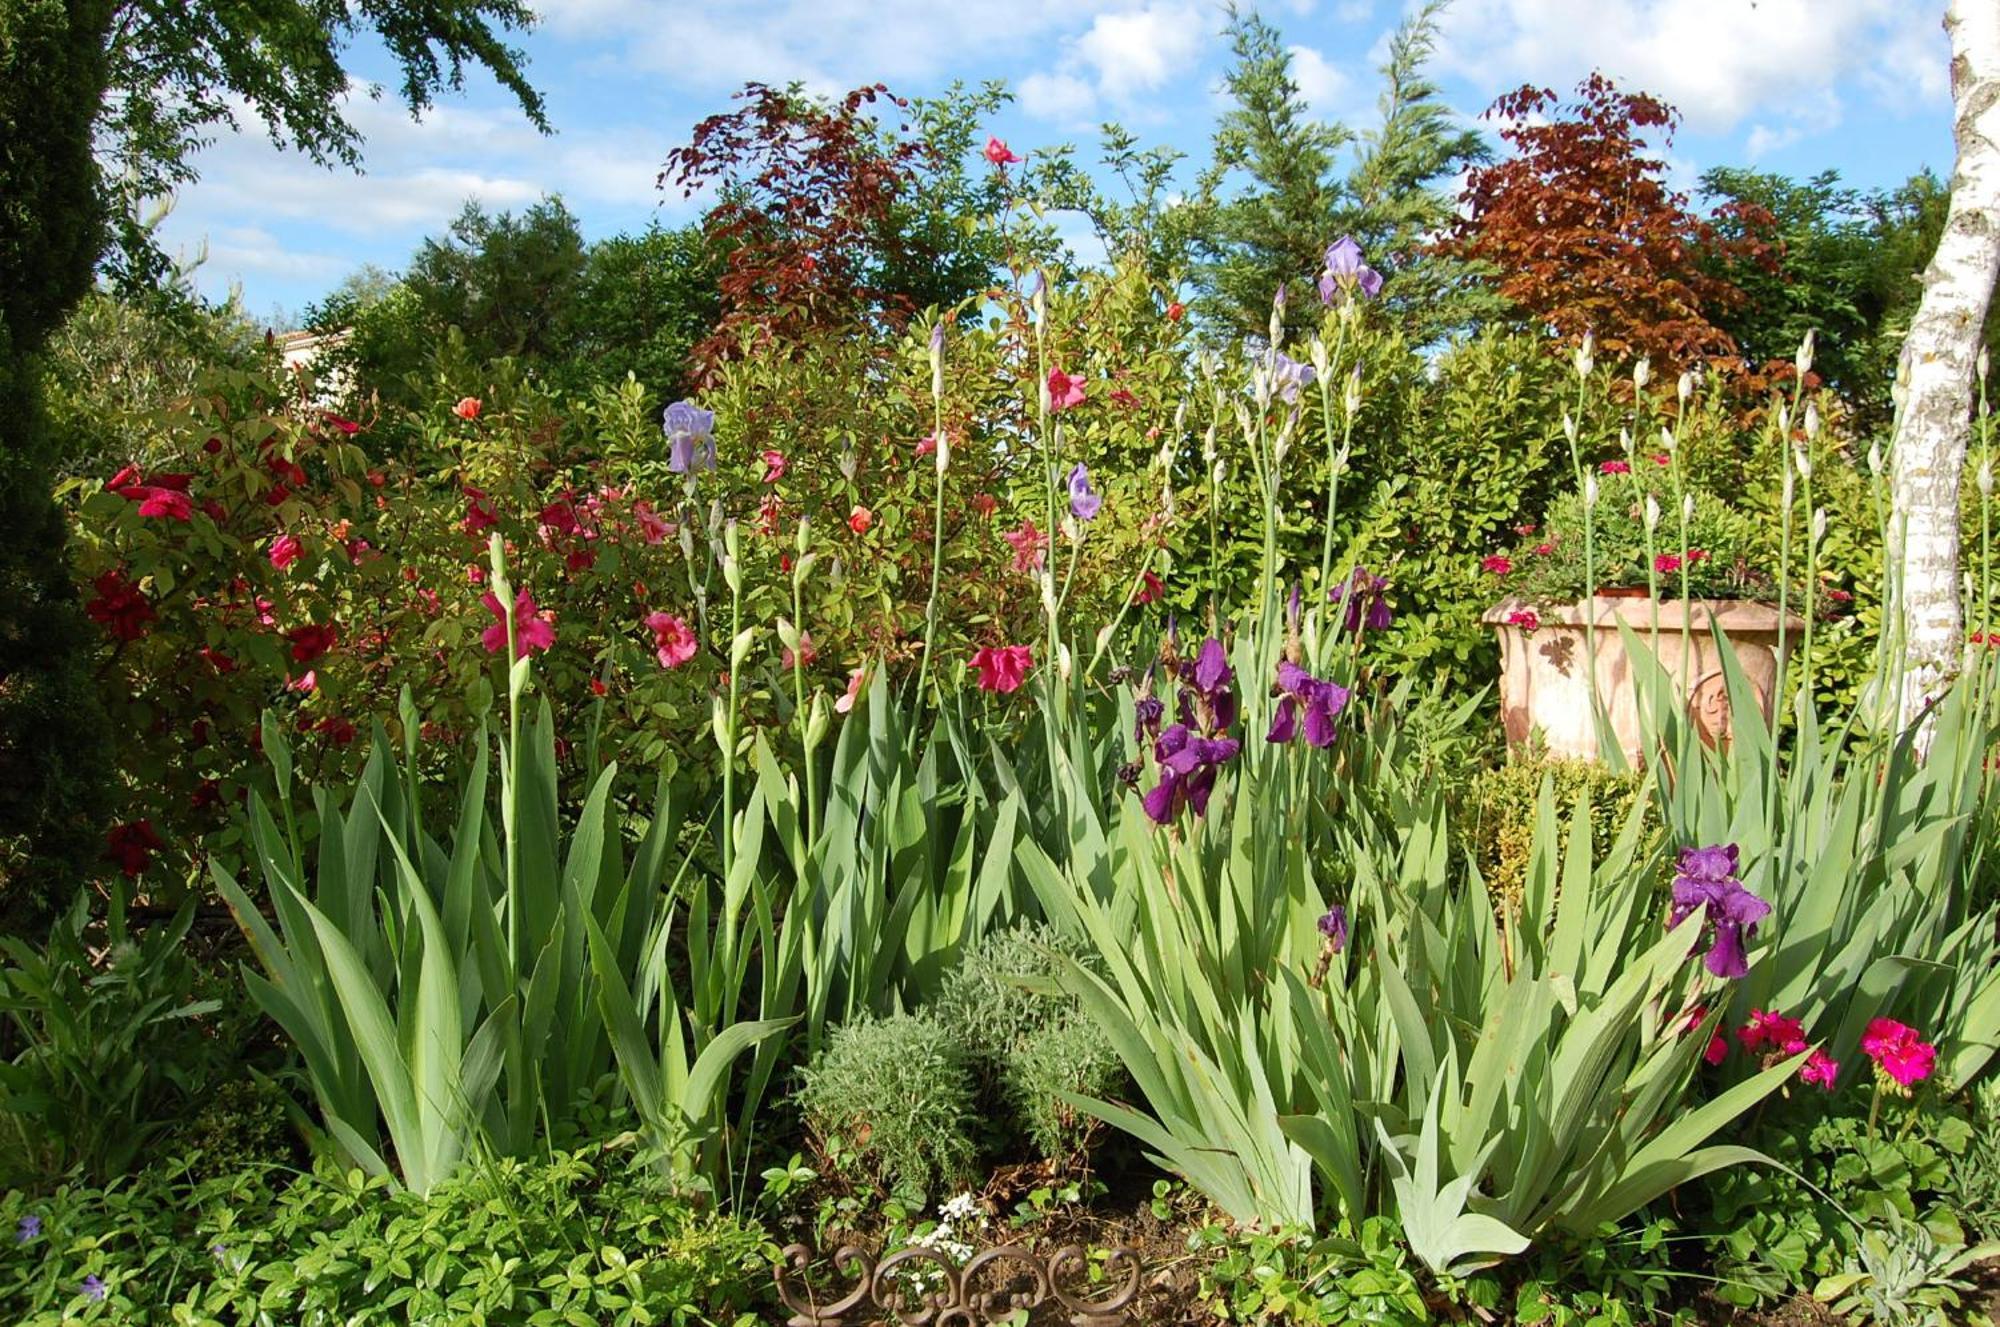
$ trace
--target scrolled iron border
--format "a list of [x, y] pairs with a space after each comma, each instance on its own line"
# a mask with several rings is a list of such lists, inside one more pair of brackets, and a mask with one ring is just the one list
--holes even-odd
[[[791, 1314], [786, 1327], [860, 1327], [865, 1323], [895, 1323], [905, 1327], [995, 1327], [1017, 1312], [1053, 1305], [1065, 1312], [1072, 1327], [1125, 1327], [1142, 1286], [1143, 1262], [1136, 1250], [1123, 1244], [1106, 1249], [1106, 1271], [1122, 1278], [1105, 1293], [1083, 1299], [1065, 1291], [1058, 1280], [1066, 1268], [1083, 1269], [1091, 1257], [1083, 1245], [1065, 1245], [1045, 1257], [1015, 1244], [988, 1246], [959, 1267], [937, 1250], [921, 1245], [908, 1246], [878, 1261], [858, 1246], [842, 1245], [830, 1259], [835, 1271], [855, 1282], [842, 1296], [825, 1304], [817, 1303], [803, 1280], [815, 1257], [808, 1245], [787, 1245], [774, 1272], [779, 1298]], [[978, 1289], [979, 1274], [1004, 1264], [1017, 1275], [1025, 1272], [1033, 1282], [1029, 1289], [1005, 1292]], [[934, 1265], [940, 1285], [920, 1293], [893, 1284], [893, 1273], [923, 1262]]]

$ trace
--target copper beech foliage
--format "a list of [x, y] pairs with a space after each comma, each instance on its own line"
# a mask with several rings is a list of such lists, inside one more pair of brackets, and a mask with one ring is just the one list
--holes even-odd
[[725, 261], [719, 284], [723, 312], [713, 332], [693, 349], [697, 380], [710, 381], [718, 364], [749, 350], [799, 343], [804, 333], [876, 324], [899, 330], [915, 310], [907, 296], [887, 288], [878, 278], [902, 240], [892, 210], [935, 151], [925, 140], [885, 135], [868, 108], [881, 99], [904, 111], [909, 103], [878, 84], [858, 88], [824, 105], [796, 91], [752, 83], [737, 94], [740, 108], [698, 122], [689, 144], [670, 153], [657, 183], [692, 194], [715, 185], [720, 196], [705, 218], [706, 237]]
[[[1551, 90], [1526, 85], [1498, 99], [1486, 113], [1514, 152], [1504, 159], [1470, 172], [1457, 229], [1444, 243], [1448, 251], [1495, 266], [1499, 291], [1525, 314], [1570, 343], [1591, 332], [1601, 352], [1618, 361], [1647, 356], [1666, 376], [1701, 362], [1728, 372], [1745, 368], [1732, 338], [1712, 320], [1746, 298], [1726, 273], [1746, 262], [1775, 270], [1779, 253], [1770, 216], [1754, 206], [1732, 203], [1705, 218], [1690, 211], [1687, 196], [1666, 187], [1661, 161], [1647, 151], [1667, 149], [1681, 117], [1669, 104], [1643, 93], [1624, 93], [1600, 73], [1591, 75], [1567, 105]], [[1714, 223], [1726, 214], [1740, 222], [1727, 236]]]

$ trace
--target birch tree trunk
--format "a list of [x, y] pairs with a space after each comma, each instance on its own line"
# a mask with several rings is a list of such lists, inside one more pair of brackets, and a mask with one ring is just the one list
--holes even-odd
[[1956, 670], [1962, 648], [1959, 529], [1960, 485], [1970, 437], [1975, 364], [1981, 330], [2000, 269], [2000, 0], [1951, 0], [1944, 20], [1952, 50], [1951, 77], [1957, 158], [1944, 231], [1923, 279], [1923, 292], [1901, 356], [1904, 397], [1893, 442], [1893, 603], [1889, 628], [1898, 632], [1903, 664], [1895, 698], [1901, 726], [1907, 727]]

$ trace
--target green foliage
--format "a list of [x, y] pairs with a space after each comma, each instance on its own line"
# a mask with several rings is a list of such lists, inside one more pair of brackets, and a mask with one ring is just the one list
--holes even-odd
[[1305, 1327], [1334, 1327], [1355, 1322], [1411, 1327], [1434, 1320], [1424, 1287], [1392, 1221], [1377, 1217], [1363, 1222], [1358, 1239], [1315, 1239], [1299, 1233], [1235, 1232], [1213, 1222], [1200, 1226], [1190, 1235], [1190, 1252], [1207, 1255], [1196, 1293], [1202, 1305], [1224, 1323], [1288, 1322]]
[[1991, 653], [1981, 653], [1935, 706], [1928, 756], [1917, 758], [1915, 728], [1890, 738], [1859, 732], [1856, 714], [1830, 724], [1803, 690], [1792, 697], [1790, 742], [1782, 747], [1731, 650], [1720, 652], [1732, 712], [1730, 742], [1711, 748], [1688, 715], [1678, 686], [1665, 676], [1628, 628], [1621, 627], [1634, 668], [1655, 798], [1672, 844], [1738, 846], [1742, 884], [1786, 920], [1786, 940], [1728, 990], [1728, 1022], [1740, 1025], [1754, 1009], [1777, 1010], [1802, 1021], [1806, 1037], [1854, 1071], [1854, 1050], [1870, 1020], [1889, 1016], [1936, 1035], [1939, 1080], [1959, 1087], [1975, 1081], [2000, 1047], [2000, 908], [1976, 886], [1995, 858], [1994, 821], [1984, 813], [1996, 777], [1987, 756], [2000, 740], [2000, 690]]
[[969, 1175], [974, 1156], [973, 1068], [953, 1032], [926, 1015], [898, 1014], [883, 1018], [861, 1018], [836, 1028], [823, 1052], [805, 1070], [795, 1099], [821, 1149], [853, 1155], [885, 1190], [926, 1196]]
[[967, 1055], [986, 1092], [1005, 1103], [1006, 1142], [1026, 1136], [1044, 1159], [1065, 1160], [1084, 1151], [1096, 1122], [1070, 1105], [1071, 1098], [1113, 1096], [1122, 1070], [1115, 1051], [1101, 1027], [1085, 1016], [1078, 1000], [1055, 987], [1066, 961], [1089, 961], [1083, 944], [1045, 925], [1029, 925], [993, 933], [972, 946], [946, 977], [930, 1013]]
[[[1715, 168], [1702, 175], [1701, 190], [1707, 197], [1760, 209], [1772, 218], [1771, 235], [1783, 245], [1776, 268], [1750, 263], [1731, 264], [1728, 277], [1747, 297], [1739, 307], [1719, 312], [1717, 319], [1753, 364], [1787, 360], [1809, 330], [1819, 339], [1813, 370], [1853, 413], [1855, 432], [1863, 438], [1886, 434], [1894, 410], [1889, 391], [1895, 379], [1897, 357], [1920, 291], [1920, 278], [1942, 230], [1947, 191], [1941, 180], [1924, 170], [1893, 190], [1843, 187], [1837, 172], [1826, 171], [1801, 180], [1749, 169]], [[1988, 318], [1986, 344], [2000, 331], [2000, 314]], [[1726, 216], [1719, 221], [1724, 233], [1741, 232], [1741, 223]]]
[[[403, 769], [396, 769], [380, 726], [360, 782], [346, 798], [316, 790], [317, 858], [309, 858], [294, 802], [290, 753], [274, 723], [265, 726], [263, 747], [276, 772], [278, 816], [255, 794], [250, 803], [250, 836], [279, 929], [274, 929], [231, 875], [217, 866], [214, 879], [251, 941], [265, 975], [245, 972], [253, 996], [297, 1045], [328, 1128], [345, 1155], [374, 1175], [396, 1174], [423, 1193], [449, 1177], [486, 1139], [501, 1155], [525, 1155], [543, 1127], [597, 1089], [617, 1058], [633, 1099], [677, 1179], [713, 1185], [722, 1173], [723, 1121], [730, 1067], [738, 1056], [787, 1025], [784, 1020], [738, 1021], [735, 1011], [753, 947], [735, 944], [749, 903], [737, 889], [728, 894], [711, 941], [705, 882], [694, 886], [688, 929], [693, 985], [706, 987], [710, 943], [721, 952], [723, 977], [696, 997], [685, 1028], [665, 956], [677, 908], [659, 895], [680, 826], [664, 780], [629, 861], [622, 828], [611, 816], [616, 763], [599, 773], [565, 833], [549, 712], [529, 726], [520, 712], [531, 669], [523, 657], [509, 673], [509, 729], [500, 747], [497, 836], [488, 799], [488, 752], [482, 740], [454, 810], [456, 826], [447, 838], [427, 834], [415, 781], [417, 725], [405, 704]], [[658, 1014], [665, 1066], [646, 1047], [646, 1022]], [[496, 537], [492, 578], [509, 599]]]
[[190, 899], [165, 923], [134, 928], [129, 919], [126, 888], [114, 889], [101, 930], [92, 914], [93, 894], [82, 890], [54, 927], [44, 948], [15, 937], [0, 938], [8, 964], [0, 970], [0, 1048], [0, 1176], [10, 1183], [43, 1182], [74, 1172], [98, 1183], [125, 1173], [170, 1131], [192, 1119], [239, 1066], [249, 1022], [214, 996], [186, 948], [195, 903]]
[[1475, 775], [1468, 801], [1468, 829], [1478, 870], [1497, 905], [1518, 902], [1534, 852], [1540, 791], [1545, 781], [1552, 790], [1559, 834], [1567, 835], [1572, 807], [1589, 807], [1592, 854], [1600, 860], [1610, 853], [1617, 837], [1636, 809], [1648, 806], [1643, 780], [1631, 774], [1614, 771], [1590, 760], [1552, 758], [1540, 753], [1513, 754], [1502, 763]]
[[52, 338], [47, 359], [47, 403], [53, 430], [65, 445], [60, 467], [61, 476], [110, 475], [129, 463], [149, 469], [171, 469], [180, 458], [169, 434], [162, 436], [160, 411], [212, 387], [216, 372], [271, 370], [270, 351], [237, 304], [210, 306], [182, 291], [145, 299], [131, 299], [100, 289], [83, 298]]
[[[203, 1179], [192, 1158], [166, 1162], [132, 1180], [105, 1188], [65, 1187], [35, 1198], [12, 1190], [0, 1199], [0, 1222], [9, 1233], [0, 1260], [0, 1311], [21, 1327], [94, 1322], [147, 1324], [308, 1323], [389, 1320], [413, 1323], [456, 1322], [674, 1324], [678, 1327], [749, 1327], [767, 1290], [774, 1249], [761, 1230], [747, 1220], [697, 1212], [618, 1152], [595, 1148], [531, 1161], [499, 1160], [468, 1170], [424, 1196], [333, 1167], [295, 1178], [257, 1167]], [[13, 1232], [27, 1215], [39, 1218], [41, 1234], [17, 1244]], [[83, 1290], [87, 1276], [101, 1280], [105, 1297], [94, 1302]]]
[[[1319, 300], [1311, 281], [1325, 247], [1338, 238], [1342, 185], [1337, 170], [1337, 153], [1353, 139], [1347, 128], [1314, 118], [1291, 74], [1291, 57], [1278, 31], [1256, 12], [1243, 13], [1232, 6], [1227, 31], [1233, 61], [1223, 81], [1233, 104], [1217, 118], [1212, 163], [1202, 172], [1192, 206], [1200, 209], [1201, 220], [1194, 226], [1197, 282], [1204, 292], [1199, 308], [1227, 340], [1267, 335], [1274, 293], [1286, 289], [1294, 327]], [[1239, 192], [1225, 196], [1225, 188], [1247, 182]]]
[[1928, 1102], [1920, 1108], [1892, 1102], [1872, 1124], [1866, 1082], [1829, 1099], [1817, 1090], [1796, 1093], [1760, 1122], [1754, 1134], [1778, 1166], [1717, 1172], [1702, 1184], [1711, 1205], [1698, 1224], [1718, 1277], [1717, 1293], [1727, 1301], [1748, 1306], [1818, 1285], [1860, 1257], [1868, 1234], [1905, 1243], [1919, 1225], [1930, 1240], [1956, 1252], [1970, 1244], [1956, 1200], [1957, 1177], [1984, 1144], [1963, 1111]]
[[[1721, 598], [1775, 601], [1778, 587], [1763, 557], [1759, 531], [1751, 521], [1711, 495], [1689, 493], [1695, 505], [1684, 527], [1674, 514], [1663, 514], [1654, 530], [1647, 530], [1647, 490], [1638, 467], [1659, 468], [1642, 456], [1629, 475], [1604, 476], [1597, 505], [1586, 514], [1583, 498], [1572, 492], [1554, 501], [1536, 532], [1522, 537], [1512, 556], [1514, 571], [1496, 578], [1498, 588], [1544, 608], [1575, 604], [1596, 588], [1647, 588], [1664, 598]], [[1656, 505], [1664, 513], [1672, 513], [1674, 498], [1670, 490]], [[1675, 560], [1661, 565], [1661, 556]]]
[[48, 496], [54, 459], [66, 445], [48, 425], [42, 395], [43, 349], [71, 305], [85, 293], [104, 231], [96, 200], [99, 178], [90, 135], [105, 75], [99, 23], [108, 21], [112, 6], [26, 0], [0, 13], [0, 139], [11, 145], [0, 167], [0, 375], [0, 679], [0, 912], [0, 924], [17, 929], [56, 912], [97, 855], [110, 772], [109, 738], [90, 673], [89, 634], [70, 585], [64, 520]]

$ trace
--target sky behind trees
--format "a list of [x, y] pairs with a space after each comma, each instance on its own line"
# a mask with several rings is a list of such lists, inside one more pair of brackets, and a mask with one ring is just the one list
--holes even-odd
[[[659, 165], [699, 118], [723, 109], [744, 81], [800, 82], [829, 93], [878, 79], [906, 96], [936, 93], [955, 80], [1004, 79], [1017, 100], [988, 127], [1022, 151], [1069, 140], [1092, 162], [1100, 122], [1116, 118], [1143, 139], [1186, 151], [1185, 177], [1207, 161], [1227, 50], [1222, 6], [1202, 0], [843, 0], [546, 0], [542, 24], [524, 44], [556, 134], [539, 136], [504, 91], [483, 80], [414, 123], [392, 97], [370, 102], [362, 88], [350, 113], [367, 138], [363, 176], [272, 150], [253, 122], [200, 154], [201, 181], [178, 198], [161, 231], [168, 247], [190, 258], [205, 253], [196, 281], [213, 298], [238, 285], [253, 316], [304, 307], [365, 262], [400, 269], [423, 236], [441, 231], [468, 198], [498, 211], [561, 194], [590, 238], [691, 220], [701, 204], [655, 189]], [[1459, 112], [1475, 117], [1498, 95], [1529, 80], [1565, 92], [1594, 68], [1675, 103], [1686, 122], [1667, 159], [1679, 185], [1714, 165], [1746, 165], [1803, 176], [1831, 167], [1856, 186], [1892, 186], [1923, 166], [1950, 172], [1949, 98], [1941, 6], [1917, 0], [1458, 0], [1444, 16], [1435, 72]], [[1360, 128], [1373, 122], [1384, 41], [1407, 7], [1396, 0], [1268, 0], [1257, 8], [1285, 34], [1298, 83], [1317, 114]], [[351, 64], [364, 77], [387, 76], [387, 60], [362, 48]]]

